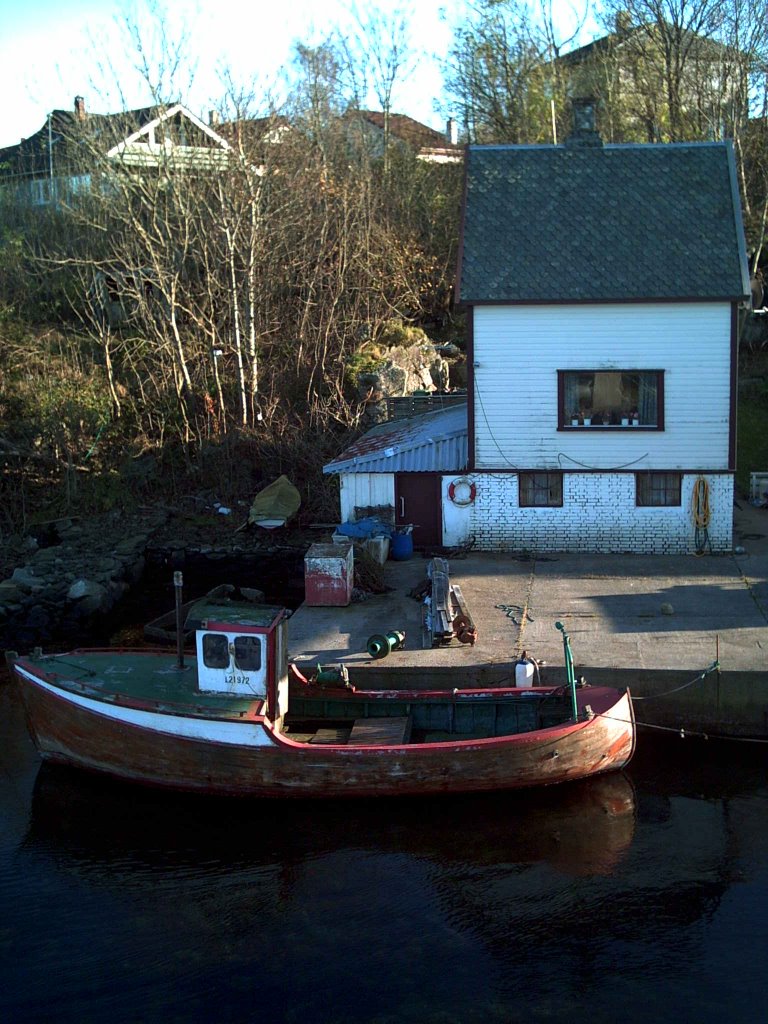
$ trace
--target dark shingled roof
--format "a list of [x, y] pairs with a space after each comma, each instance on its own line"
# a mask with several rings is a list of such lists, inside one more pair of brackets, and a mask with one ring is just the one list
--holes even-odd
[[731, 143], [598, 146], [468, 146], [459, 277], [459, 300], [468, 303], [589, 302], [648, 300], [739, 300], [751, 294]]

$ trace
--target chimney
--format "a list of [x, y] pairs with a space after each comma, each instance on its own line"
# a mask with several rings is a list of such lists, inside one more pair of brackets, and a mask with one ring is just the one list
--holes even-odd
[[569, 148], [590, 148], [602, 147], [603, 143], [595, 125], [595, 117], [597, 102], [593, 97], [574, 98], [572, 99], [573, 119], [573, 129], [571, 135], [565, 140], [565, 146]]
[[458, 145], [458, 126], [456, 122], [453, 118], [448, 118], [446, 126], [446, 140], [449, 144], [454, 146]]
[[214, 128], [220, 125], [220, 115], [217, 110], [211, 109], [209, 112], [209, 127]]
[[85, 99], [81, 96], [76, 96], [74, 102], [74, 111], [76, 119], [81, 121], [86, 119]]

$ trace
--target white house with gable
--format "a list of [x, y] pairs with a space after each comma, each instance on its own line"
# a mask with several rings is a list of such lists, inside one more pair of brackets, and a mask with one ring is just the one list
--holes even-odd
[[[467, 148], [457, 295], [467, 312], [468, 401], [466, 466], [432, 466], [434, 501], [440, 502], [440, 543], [449, 547], [472, 539], [476, 549], [489, 550], [673, 553], [731, 550], [735, 448], [738, 308], [751, 294], [731, 144], [604, 145], [593, 128], [589, 102], [578, 106], [574, 135], [560, 146], [471, 146]], [[420, 505], [411, 503], [411, 519], [417, 517]], [[348, 473], [365, 467], [347, 463]]]

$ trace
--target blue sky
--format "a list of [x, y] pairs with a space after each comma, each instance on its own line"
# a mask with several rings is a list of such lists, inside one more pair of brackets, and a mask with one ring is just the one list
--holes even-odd
[[[88, 110], [106, 112], [145, 105], [152, 99], [134, 66], [136, 58], [125, 31], [126, 17], [139, 26], [153, 25], [146, 0], [0, 0], [0, 91], [3, 113], [0, 123], [0, 146], [11, 145], [41, 128], [50, 109], [72, 107], [75, 94], [84, 96]], [[281, 95], [280, 69], [289, 63], [295, 39], [315, 44], [336, 25], [350, 26], [353, 0], [227, 0], [193, 0], [183, 3], [164, 0], [165, 19], [173, 39], [187, 35], [187, 49], [197, 66], [189, 89], [184, 75], [176, 80], [175, 93], [196, 113], [205, 117], [225, 93], [220, 71], [227, 66], [235, 83], [258, 96]], [[384, 13], [400, 9], [412, 11], [413, 43], [419, 54], [414, 71], [394, 97], [393, 108], [439, 128], [445, 120], [434, 104], [441, 90], [439, 59], [447, 54], [451, 38], [451, 26], [465, 10], [465, 0], [375, 0]], [[570, 6], [569, 0], [553, 0], [566, 13]], [[154, 29], [144, 29], [141, 36], [151, 43]], [[358, 7], [367, 8], [372, 0], [359, 0]]]

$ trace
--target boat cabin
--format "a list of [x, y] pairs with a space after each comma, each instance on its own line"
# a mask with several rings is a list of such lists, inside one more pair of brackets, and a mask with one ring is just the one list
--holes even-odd
[[288, 696], [287, 639], [287, 619], [285, 609], [275, 606], [250, 604], [246, 602], [221, 602], [212, 599], [199, 603], [200, 622], [195, 634], [199, 693], [220, 694], [266, 700], [272, 721], [279, 721], [287, 711]]

